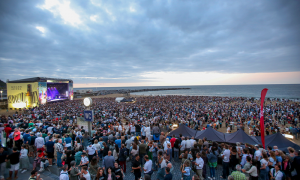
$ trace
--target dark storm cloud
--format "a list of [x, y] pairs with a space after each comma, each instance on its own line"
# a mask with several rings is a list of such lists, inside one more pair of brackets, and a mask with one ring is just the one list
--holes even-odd
[[[162, 71], [189, 72], [206, 72], [211, 71], [229, 73], [262, 72], [288, 72], [300, 70], [300, 40], [299, 1], [205, 1], [139, 1], [71, 1], [70, 7], [78, 14], [82, 23], [78, 25], [73, 25], [64, 22], [61, 16], [40, 7], [45, 3], [40, 1], [15, 1], [0, 1], [0, 77], [4, 79], [15, 79], [38, 76], [73, 78], [76, 83], [96, 83], [119, 82], [126, 83], [148, 81], [139, 75], [148, 72]], [[37, 30], [37, 25], [46, 29], [44, 34]], [[96, 22], [91, 20], [91, 16], [95, 16]]]

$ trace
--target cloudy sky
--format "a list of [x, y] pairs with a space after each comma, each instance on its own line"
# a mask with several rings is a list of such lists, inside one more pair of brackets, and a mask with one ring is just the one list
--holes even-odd
[[279, 84], [300, 83], [300, 0], [262, 0], [256, 1], [220, 0], [112, 0], [5, 0], [0, 2], [0, 79], [4, 80], [8, 79], [13, 80], [38, 76], [43, 77], [70, 78], [74, 80], [75, 87], [116, 86], [186, 85], [233, 84], [261, 84], [268, 83]]

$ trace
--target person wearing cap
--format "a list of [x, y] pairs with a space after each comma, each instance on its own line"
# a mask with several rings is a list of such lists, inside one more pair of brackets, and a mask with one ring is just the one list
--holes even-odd
[[81, 156], [82, 156], [81, 159], [79, 166], [88, 166], [89, 162], [89, 160], [86, 153], [87, 152], [83, 152]]
[[262, 155], [260, 150], [259, 149], [259, 145], [256, 144], [255, 146], [255, 150], [256, 150], [254, 154], [254, 159], [258, 161], [260, 161]]

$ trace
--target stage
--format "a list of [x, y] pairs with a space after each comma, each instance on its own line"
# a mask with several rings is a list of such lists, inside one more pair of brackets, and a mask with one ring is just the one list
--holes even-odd
[[8, 108], [28, 108], [37, 107], [46, 103], [62, 101], [67, 100], [73, 100], [73, 81], [70, 79], [59, 79], [55, 78], [37, 77], [33, 77], [35, 78], [30, 78], [12, 81], [8, 81], [7, 85], [8, 95]]

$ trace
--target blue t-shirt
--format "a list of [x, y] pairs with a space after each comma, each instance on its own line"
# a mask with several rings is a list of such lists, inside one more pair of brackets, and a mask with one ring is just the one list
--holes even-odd
[[186, 176], [190, 176], [190, 172], [191, 168], [189, 167], [185, 167], [184, 171], [185, 171], [187, 172], [182, 175]]
[[115, 143], [119, 146], [117, 147], [121, 148], [121, 139], [117, 139], [116, 141], [115, 139]]
[[71, 143], [72, 139], [69, 137], [65, 138], [66, 145], [67, 144]]
[[30, 134], [24, 134], [23, 137], [25, 145], [27, 141], [29, 145], [29, 143], [31, 138], [30, 139]]
[[54, 144], [56, 144], [52, 141], [49, 141], [45, 143], [47, 150], [47, 152], [54, 152]]
[[277, 162], [281, 162], [281, 166], [282, 164], [282, 157], [280, 156], [276, 156], [276, 160]]

